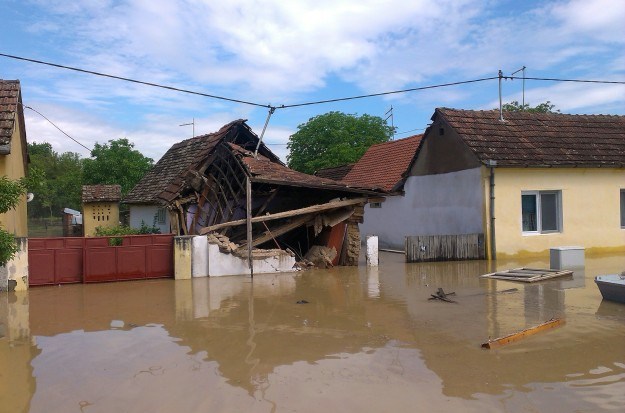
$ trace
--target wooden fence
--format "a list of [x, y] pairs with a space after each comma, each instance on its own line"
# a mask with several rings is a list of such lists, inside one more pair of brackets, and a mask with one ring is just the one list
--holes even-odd
[[442, 235], [410, 236], [406, 237], [405, 246], [406, 258], [406, 262], [442, 261], [480, 259], [486, 259], [485, 251], [484, 234], [474, 234]]

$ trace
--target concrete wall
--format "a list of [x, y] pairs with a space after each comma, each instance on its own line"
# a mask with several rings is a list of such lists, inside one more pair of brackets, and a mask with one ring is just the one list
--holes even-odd
[[0, 266], [0, 291], [24, 291], [28, 289], [28, 239], [24, 237], [16, 238], [19, 248], [19, 250], [13, 258], [4, 266]]
[[84, 236], [95, 236], [96, 228], [100, 226], [103, 227], [114, 227], [119, 225], [119, 204], [112, 202], [95, 202], [93, 203], [87, 203], [83, 204], [83, 226]]
[[[130, 220], [129, 224], [131, 228], [140, 228], [143, 221], [150, 228], [154, 223], [154, 219], [160, 207], [156, 205], [130, 205]], [[169, 214], [165, 212], [165, 222], [163, 223], [156, 222], [155, 226], [160, 229], [161, 233], [164, 234], [170, 233], [170, 221]]]
[[[550, 247], [574, 245], [584, 247], [588, 253], [625, 251], [625, 230], [620, 225], [620, 190], [625, 188], [625, 169], [548, 168], [544, 169], [532, 168], [517, 169], [495, 168], [495, 221], [497, 258], [504, 258], [508, 256], [539, 255], [548, 257]], [[521, 192], [534, 190], [561, 190], [562, 208], [562, 231], [557, 233], [535, 234], [523, 234], [521, 218]]]
[[381, 208], [372, 208], [368, 204], [365, 210], [364, 223], [360, 226], [363, 239], [370, 235], [378, 235], [380, 247], [404, 250], [405, 236], [418, 235], [451, 235], [484, 232], [483, 220], [484, 206], [482, 172], [480, 167], [461, 171], [434, 175], [410, 176], [404, 186], [405, 196], [387, 197]]
[[[210, 276], [239, 275], [250, 275], [247, 259], [240, 258], [232, 254], [221, 252], [218, 246], [207, 242], [207, 236], [179, 236], [174, 238], [174, 257], [175, 279], [185, 279]], [[295, 271], [295, 258], [285, 253], [276, 253], [253, 259], [254, 274], [260, 274]]]
[[[26, 173], [26, 169], [23, 152], [25, 149], [21, 137], [22, 131], [20, 122], [16, 122], [11, 141], [11, 152], [7, 155], [0, 155], [0, 176], [6, 176], [13, 181], [24, 177]], [[27, 223], [27, 217], [26, 196], [22, 195], [16, 208], [0, 215], [0, 226], [5, 230], [18, 237], [24, 237], [28, 236]]]

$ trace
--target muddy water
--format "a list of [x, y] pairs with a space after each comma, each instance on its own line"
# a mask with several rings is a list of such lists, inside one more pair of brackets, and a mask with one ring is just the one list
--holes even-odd
[[[486, 262], [404, 264], [400, 255], [382, 253], [380, 268], [341, 268], [280, 275], [257, 275], [253, 281], [243, 276], [180, 281], [167, 280], [35, 288], [26, 293], [0, 294], [0, 412], [304, 412], [337, 411], [349, 412], [460, 411], [498, 412], [555, 411], [622, 411], [625, 401], [625, 305], [603, 302], [592, 277], [625, 270], [625, 257], [586, 258], [586, 267], [571, 278], [548, 281], [535, 285], [480, 279], [479, 274], [523, 265], [547, 268], [548, 262], [498, 262], [495, 268]], [[553, 317], [565, 317], [566, 325], [495, 350], [481, 349], [480, 343], [545, 321]], [[439, 287], [456, 293], [457, 304], [427, 300]]]

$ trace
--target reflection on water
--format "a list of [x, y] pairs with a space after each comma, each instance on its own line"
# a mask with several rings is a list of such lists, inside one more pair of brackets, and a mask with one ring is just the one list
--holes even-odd
[[[603, 302], [592, 280], [596, 274], [621, 272], [625, 265], [624, 257], [587, 258], [586, 267], [570, 277], [529, 285], [478, 278], [483, 273], [520, 266], [547, 267], [549, 262], [499, 262], [495, 265], [482, 261], [415, 264], [402, 263], [402, 255], [382, 254], [380, 268], [339, 268], [275, 275], [194, 279], [186, 281], [164, 280], [36, 288], [24, 293], [0, 294], [0, 412], [92, 412], [257, 411], [261, 412], [337, 410], [346, 411], [429, 411], [573, 411], [620, 410], [625, 403], [625, 305]], [[480, 349], [480, 343], [543, 322], [553, 317], [565, 317], [565, 326], [495, 350]], [[427, 300], [439, 287], [456, 294], [457, 304]]]

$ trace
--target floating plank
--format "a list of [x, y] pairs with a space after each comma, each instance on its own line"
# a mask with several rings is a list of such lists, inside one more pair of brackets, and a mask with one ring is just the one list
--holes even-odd
[[493, 340], [488, 339], [490, 340], [482, 344], [481, 347], [491, 349], [497, 347], [516, 341], [520, 340], [528, 336], [533, 335], [539, 332], [557, 327], [565, 323], [565, 319], [551, 319], [551, 320], [536, 326]]
[[540, 269], [523, 268], [518, 268], [509, 270], [491, 273], [480, 276], [484, 278], [498, 279], [510, 281], [533, 282], [559, 277], [572, 275], [574, 271], [566, 270]]

